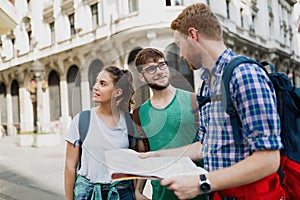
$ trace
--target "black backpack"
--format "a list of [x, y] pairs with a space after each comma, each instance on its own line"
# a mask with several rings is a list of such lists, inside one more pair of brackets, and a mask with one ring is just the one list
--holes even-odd
[[[226, 113], [230, 116], [231, 124], [233, 128], [234, 140], [236, 144], [240, 144], [240, 139], [238, 130], [241, 125], [240, 119], [232, 101], [229, 89], [229, 83], [233, 72], [236, 67], [243, 63], [252, 63], [258, 65], [266, 71], [275, 89], [277, 100], [277, 109], [280, 117], [281, 127], [281, 131], [280, 135], [284, 147], [281, 151], [281, 165], [278, 172], [281, 176], [282, 180], [288, 199], [292, 197], [292, 199], [300, 199], [300, 126], [300, 88], [293, 87], [291, 82], [285, 74], [280, 72], [275, 72], [272, 64], [265, 62], [259, 62], [245, 56], [237, 56], [230, 61], [225, 68], [222, 77], [226, 98]], [[199, 107], [200, 107], [211, 101], [210, 97], [197, 96]], [[271, 73], [267, 72], [266, 67], [267, 65], [271, 68]], [[200, 91], [200, 96], [202, 93], [204, 84], [203, 84]]]

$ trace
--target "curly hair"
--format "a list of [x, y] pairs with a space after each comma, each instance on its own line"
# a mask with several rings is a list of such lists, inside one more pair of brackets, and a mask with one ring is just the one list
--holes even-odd
[[103, 69], [104, 70], [110, 73], [112, 78], [113, 78], [113, 82], [115, 86], [115, 89], [121, 89], [123, 94], [115, 98], [118, 103], [117, 105], [120, 110], [128, 112], [131, 110], [131, 106], [134, 104], [133, 95], [134, 94], [133, 77], [131, 71], [124, 69], [120, 69], [119, 67], [113, 66], [108, 66]]
[[192, 27], [198, 30], [199, 34], [203, 37], [207, 39], [218, 41], [222, 40], [222, 30], [220, 22], [216, 16], [211, 10], [210, 7], [202, 3], [196, 3], [198, 4], [194, 4], [187, 7], [179, 14], [177, 18], [173, 20], [170, 27], [171, 29], [179, 32], [185, 35], [188, 35], [188, 29]]

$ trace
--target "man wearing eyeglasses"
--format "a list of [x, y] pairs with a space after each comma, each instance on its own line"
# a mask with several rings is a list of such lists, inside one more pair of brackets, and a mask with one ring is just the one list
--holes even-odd
[[[167, 149], [179, 147], [194, 143], [197, 139], [197, 124], [199, 119], [197, 110], [196, 97], [193, 93], [173, 87], [170, 83], [170, 73], [168, 65], [162, 52], [157, 49], [151, 48], [147, 48], [140, 51], [136, 57], [135, 62], [138, 72], [138, 76], [141, 81], [148, 84], [153, 93], [151, 97], [139, 107], [134, 110], [133, 117], [139, 137], [140, 139], [147, 138], [147, 142], [141, 142], [142, 140], [138, 140], [138, 151], [154, 151], [163, 149]], [[152, 195], [152, 199], [158, 200], [162, 200], [166, 199], [171, 200], [176, 200], [178, 199], [172, 190], [168, 190], [165, 186], [161, 186], [159, 181], [152, 180], [151, 183], [153, 190]], [[142, 193], [144, 188], [145, 180], [138, 180], [135, 192], [136, 198], [137, 200], [148, 199]]]

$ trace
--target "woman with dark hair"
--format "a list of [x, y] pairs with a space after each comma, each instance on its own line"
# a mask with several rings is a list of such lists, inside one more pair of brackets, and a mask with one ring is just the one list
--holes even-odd
[[[126, 113], [130, 111], [130, 107], [133, 102], [132, 97], [134, 91], [133, 86], [133, 80], [132, 73], [128, 70], [123, 70], [114, 66], [107, 66], [99, 72], [93, 90], [93, 99], [98, 105], [90, 110], [90, 125], [85, 139], [82, 145], [79, 141], [80, 137], [78, 126], [79, 114], [76, 115], [72, 121], [66, 138], [67, 144], [66, 151], [65, 174], [65, 194], [67, 200], [82, 200], [121, 199], [130, 200], [134, 199], [133, 186], [132, 181], [111, 182], [107, 166], [105, 164], [105, 151], [109, 150], [129, 148], [128, 132], [125, 117]], [[80, 158], [80, 169], [77, 168]]]

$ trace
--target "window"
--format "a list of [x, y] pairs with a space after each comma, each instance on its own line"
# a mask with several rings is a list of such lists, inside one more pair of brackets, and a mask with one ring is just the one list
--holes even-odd
[[26, 33], [28, 34], [29, 48], [31, 49], [35, 48], [32, 46], [34, 45], [32, 39], [32, 31], [30, 30]]
[[171, 0], [166, 0], [166, 6], [171, 6]]
[[166, 0], [166, 6], [174, 6], [183, 5], [183, 1], [181, 0]]
[[252, 23], [250, 25], [250, 32], [255, 33], [255, 16], [253, 13], [252, 18]]
[[240, 8], [240, 15], [241, 25], [242, 29], [244, 27], [244, 23], [243, 12], [243, 8]]
[[71, 14], [67, 17], [69, 17], [70, 26], [70, 30], [71, 36], [75, 35], [76, 34], [75, 25], [74, 14], [75, 13]]
[[230, 6], [229, 8], [230, 4], [230, 0], [226, 0], [226, 8], [227, 14], [227, 18], [230, 19]]
[[98, 12], [98, 5], [97, 3], [90, 6], [91, 7], [92, 19], [93, 26], [94, 28], [98, 26], [99, 25]]
[[54, 22], [52, 22], [49, 24], [51, 35], [51, 44], [54, 44], [55, 42], [55, 31]]

